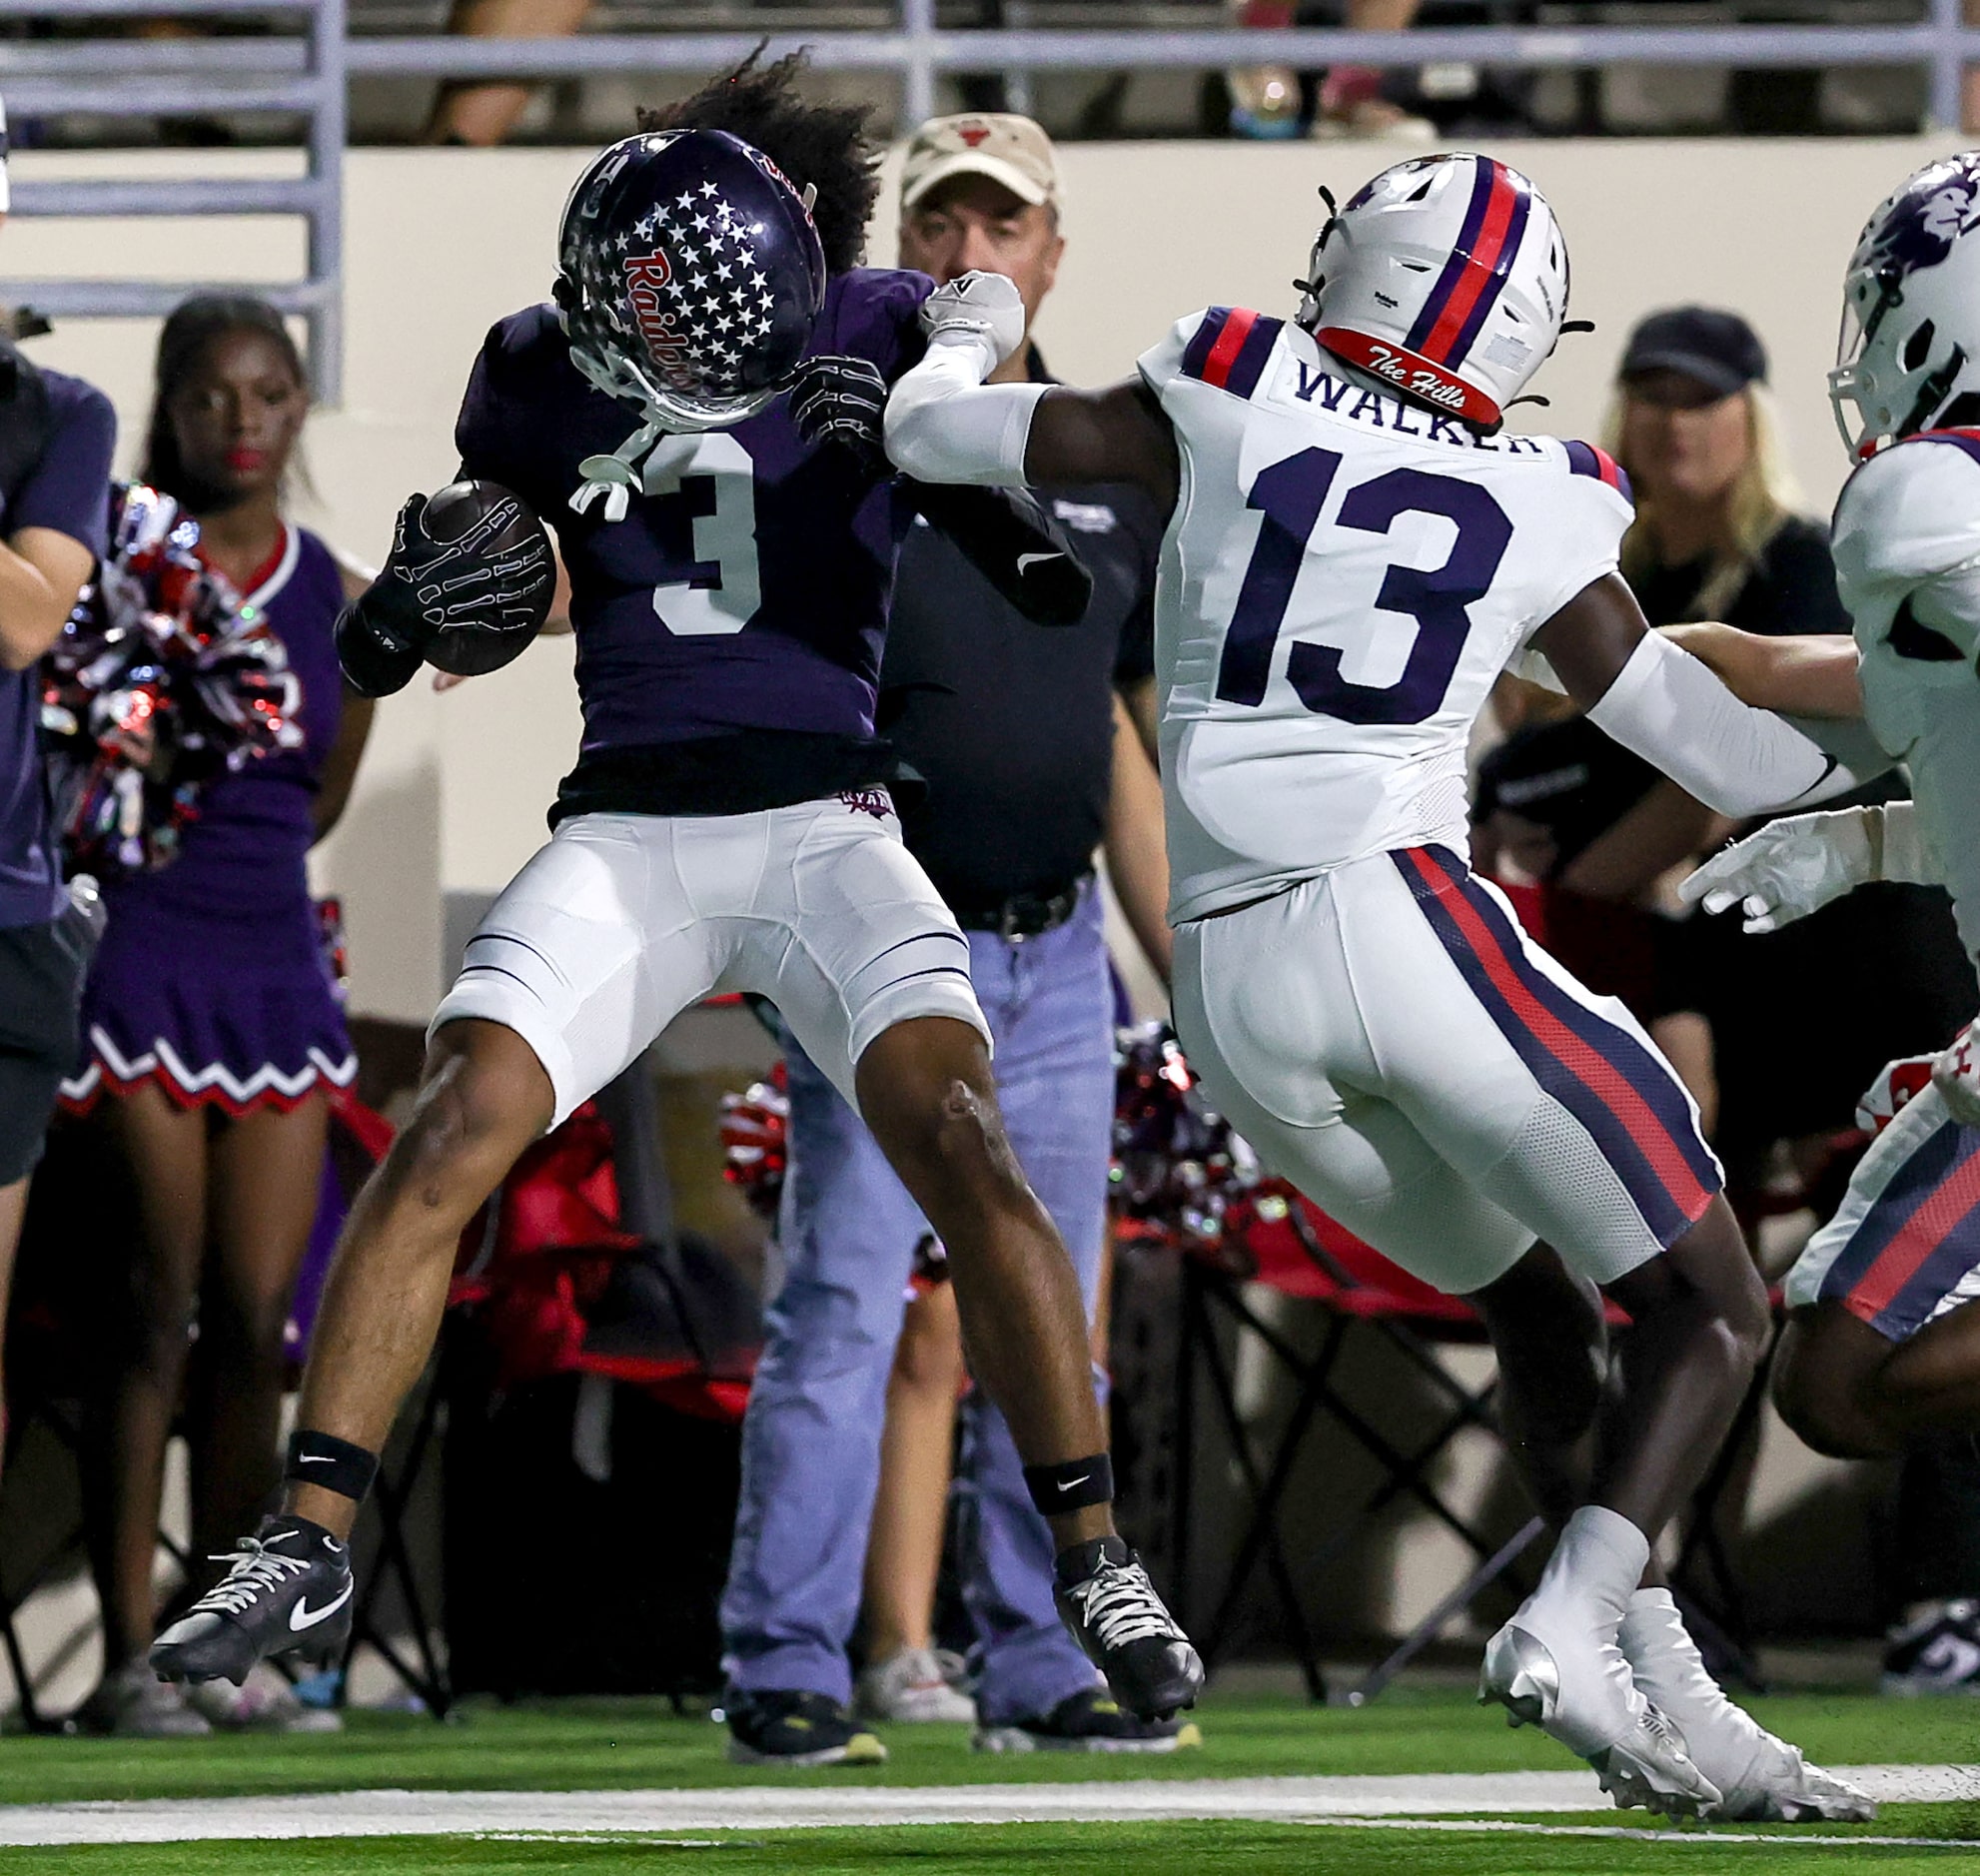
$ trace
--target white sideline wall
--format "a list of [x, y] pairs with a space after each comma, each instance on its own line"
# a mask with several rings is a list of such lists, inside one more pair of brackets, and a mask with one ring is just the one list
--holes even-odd
[[[1911, 168], [1953, 144], [1948, 141], [1613, 141], [1498, 144], [1493, 151], [1530, 174], [1555, 205], [1571, 247], [1575, 314], [1597, 322], [1593, 336], [1568, 338], [1535, 385], [1552, 407], [1516, 413], [1524, 427], [1587, 436], [1599, 429], [1611, 370], [1630, 322], [1648, 309], [1694, 299], [1741, 310], [1766, 340], [1793, 459], [1813, 507], [1826, 509], [1847, 466], [1827, 413], [1823, 376], [1832, 360], [1842, 268], [1865, 215]], [[359, 151], [346, 165], [346, 405], [314, 418], [307, 448], [314, 492], [297, 510], [347, 552], [376, 562], [403, 494], [446, 481], [455, 464], [450, 428], [469, 366], [490, 323], [548, 292], [556, 217], [581, 151]], [[420, 687], [387, 701], [346, 822], [317, 858], [321, 884], [345, 898], [358, 1010], [424, 1022], [443, 987], [443, 895], [495, 892], [542, 838], [544, 810], [576, 747], [568, 642], [544, 641], [505, 672], [440, 698]], [[1398, 153], [1385, 147], [1196, 143], [1068, 146], [1065, 150], [1067, 261], [1038, 333], [1053, 368], [1070, 382], [1099, 383], [1124, 374], [1175, 318], [1212, 301], [1288, 312], [1326, 182], [1342, 197]], [[14, 222], [0, 238], [0, 269], [30, 305], [33, 275], [282, 278], [302, 271], [300, 223], [246, 217], [232, 221]], [[135, 467], [146, 415], [154, 323], [73, 321], [32, 347], [36, 359], [89, 376], [113, 397], [124, 427], [123, 465]], [[19, 175], [264, 173], [295, 161], [290, 155], [165, 153], [84, 158], [23, 153]], [[893, 259], [891, 200], [876, 221], [871, 258]]]

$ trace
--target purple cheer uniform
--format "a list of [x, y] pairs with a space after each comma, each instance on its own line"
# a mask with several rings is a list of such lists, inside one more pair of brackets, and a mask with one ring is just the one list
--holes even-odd
[[119, 1093], [152, 1081], [183, 1107], [211, 1103], [236, 1116], [265, 1106], [288, 1110], [319, 1088], [349, 1086], [358, 1068], [307, 879], [307, 855], [314, 838], [313, 801], [339, 726], [344, 691], [332, 633], [344, 599], [339, 563], [321, 538], [289, 524], [277, 553], [246, 593], [284, 643], [302, 685], [302, 747], [259, 756], [208, 785], [176, 858], [162, 869], [109, 881], [104, 895], [109, 917], [83, 1001], [84, 1066], [61, 1091], [65, 1108], [83, 1112], [107, 1089]]

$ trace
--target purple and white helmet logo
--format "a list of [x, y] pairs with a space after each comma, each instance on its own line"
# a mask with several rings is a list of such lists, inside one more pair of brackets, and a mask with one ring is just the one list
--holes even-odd
[[1980, 155], [1965, 153], [1933, 166], [1911, 181], [1889, 204], [1867, 232], [1860, 265], [1881, 273], [1889, 268], [1900, 277], [1944, 263], [1958, 239], [1980, 225]]

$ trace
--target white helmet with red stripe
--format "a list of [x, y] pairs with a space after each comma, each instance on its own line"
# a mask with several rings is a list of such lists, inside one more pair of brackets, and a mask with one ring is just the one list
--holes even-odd
[[1298, 322], [1328, 351], [1426, 404], [1476, 424], [1492, 426], [1554, 348], [1566, 312], [1568, 269], [1564, 244], [1547, 202], [1525, 177], [1494, 159], [1465, 152], [1417, 158], [1382, 172], [1325, 223], [1314, 244]]

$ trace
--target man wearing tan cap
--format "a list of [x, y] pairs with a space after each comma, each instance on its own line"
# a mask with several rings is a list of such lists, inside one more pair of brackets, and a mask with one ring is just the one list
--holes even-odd
[[[1194, 1725], [1137, 1719], [1115, 1705], [1053, 1611], [1053, 1547], [1003, 1420], [978, 1390], [964, 1403], [959, 1491], [962, 1587], [977, 1641], [974, 1700], [949, 1684], [928, 1632], [963, 1361], [954, 1307], [929, 1229], [853, 1111], [794, 1046], [788, 1051], [790, 1168], [779, 1235], [785, 1270], [751, 1404], [740, 1514], [722, 1614], [730, 1686], [750, 1693], [817, 1693], [842, 1704], [852, 1690], [846, 1647], [861, 1609], [863, 1556], [867, 1665], [857, 1689], [863, 1720], [975, 1720], [981, 1749], [1170, 1751], [1197, 1738]], [[899, 752], [928, 782], [924, 801], [901, 804], [904, 837], [969, 937], [972, 982], [993, 1030], [1000, 1101], [1018, 1162], [1067, 1241], [1091, 1314], [1100, 1286], [1113, 1103], [1113, 998], [1092, 854], [1104, 844], [1115, 889], [1144, 948], [1166, 973], [1168, 948], [1159, 784], [1121, 698], [1152, 683], [1152, 586], [1163, 519], [1134, 488], [1043, 490], [1095, 584], [1083, 622], [1047, 632], [1021, 618], [935, 528], [912, 526], [901, 550], [881, 682], [880, 720]], [[977, 268], [1015, 280], [1030, 314], [1050, 293], [1064, 248], [1053, 147], [1035, 122], [998, 113], [931, 121], [909, 145], [902, 182], [900, 262], [944, 282]], [[1000, 375], [1045, 377], [1039, 354], [1027, 345]], [[920, 1296], [903, 1309], [920, 1251]]]

